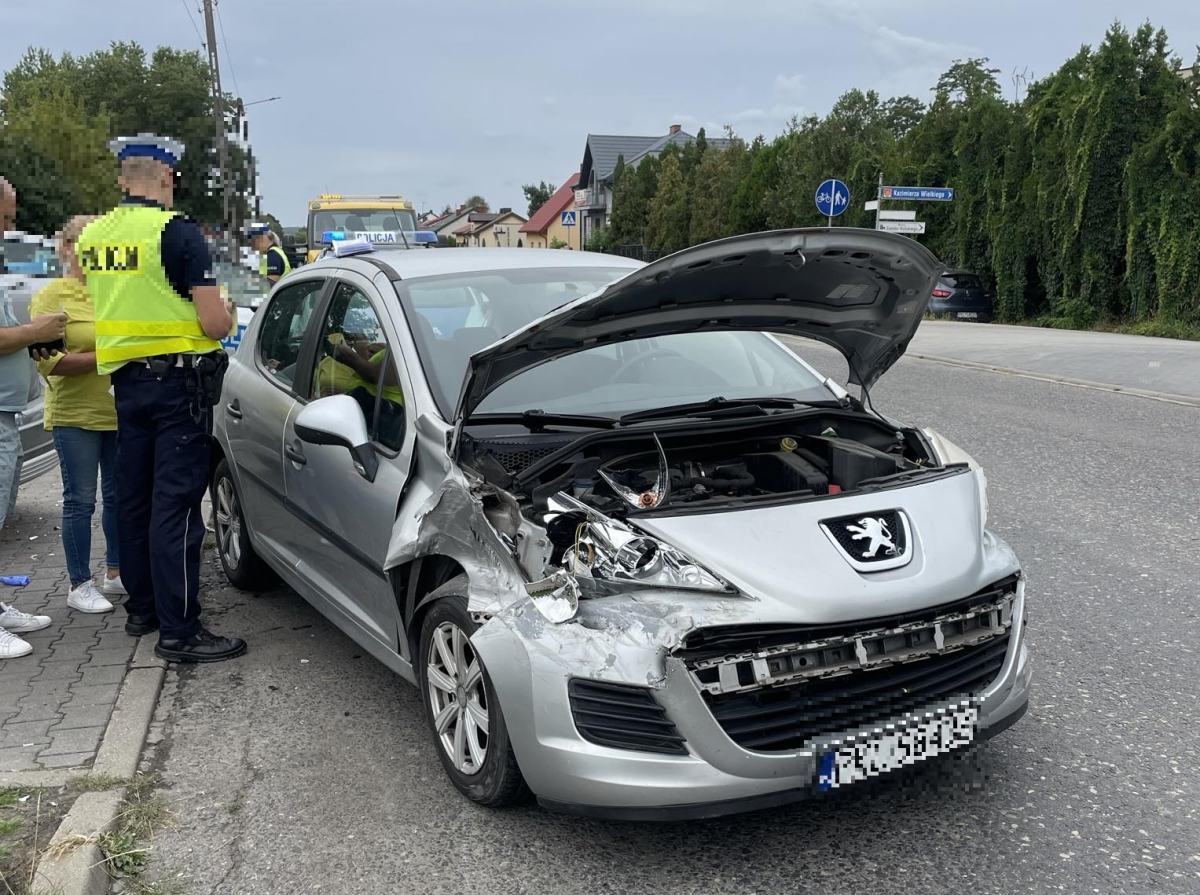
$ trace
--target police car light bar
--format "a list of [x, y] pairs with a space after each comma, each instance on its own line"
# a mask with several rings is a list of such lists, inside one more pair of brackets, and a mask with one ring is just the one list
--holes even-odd
[[358, 254], [374, 252], [374, 248], [370, 241], [361, 238], [349, 240], [344, 239], [333, 244], [333, 252], [334, 256], [340, 258]]
[[344, 240], [347, 238], [344, 231], [323, 231], [321, 238], [321, 243], [331, 243], [337, 241]]

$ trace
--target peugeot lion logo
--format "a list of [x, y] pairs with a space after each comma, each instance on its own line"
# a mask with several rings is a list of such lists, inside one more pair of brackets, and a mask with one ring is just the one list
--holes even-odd
[[856, 541], [868, 540], [867, 548], [862, 551], [862, 558], [867, 559], [876, 557], [880, 549], [886, 549], [885, 556], [896, 556], [897, 550], [891, 532], [884, 519], [880, 518], [865, 517], [858, 520], [858, 525], [847, 525], [846, 530], [852, 534], [852, 539]]

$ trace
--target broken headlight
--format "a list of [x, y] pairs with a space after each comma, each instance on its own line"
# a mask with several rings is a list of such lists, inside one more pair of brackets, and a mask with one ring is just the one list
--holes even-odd
[[633, 529], [624, 523], [608, 518], [565, 494], [560, 494], [551, 503], [551, 513], [547, 517], [547, 531], [552, 542], [562, 550], [561, 569], [575, 577], [648, 586], [724, 592], [729, 589], [725, 582], [675, 547]]

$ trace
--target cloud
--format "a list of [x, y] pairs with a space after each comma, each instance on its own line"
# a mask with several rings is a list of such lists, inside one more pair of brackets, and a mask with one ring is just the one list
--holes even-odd
[[773, 88], [775, 93], [778, 95], [795, 98], [800, 96], [803, 92], [805, 84], [805, 77], [801, 74], [797, 73], [789, 76], [781, 74], [776, 75]]

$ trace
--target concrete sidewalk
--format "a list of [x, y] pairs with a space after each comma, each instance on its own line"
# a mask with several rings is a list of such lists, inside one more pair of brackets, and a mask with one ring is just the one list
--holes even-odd
[[[124, 633], [125, 612], [119, 607], [104, 615], [88, 615], [68, 608], [66, 602], [69, 586], [61, 537], [61, 481], [57, 469], [20, 489], [17, 511], [0, 534], [0, 575], [31, 575], [30, 585], [18, 588], [0, 586], [0, 599], [25, 612], [49, 615], [54, 621], [49, 628], [20, 636], [34, 647], [32, 655], [0, 661], [0, 779], [19, 773], [90, 767], [94, 760], [138, 640]], [[97, 512], [94, 524], [93, 565], [98, 581], [104, 570], [104, 541]], [[35, 785], [37, 775], [30, 775], [28, 782]]]
[[910, 358], [946, 359], [1063, 379], [1107, 385], [1123, 390], [1152, 392], [1200, 400], [1200, 342], [1096, 332], [1085, 332], [990, 324], [980, 324], [945, 321], [923, 321], [905, 355]]

